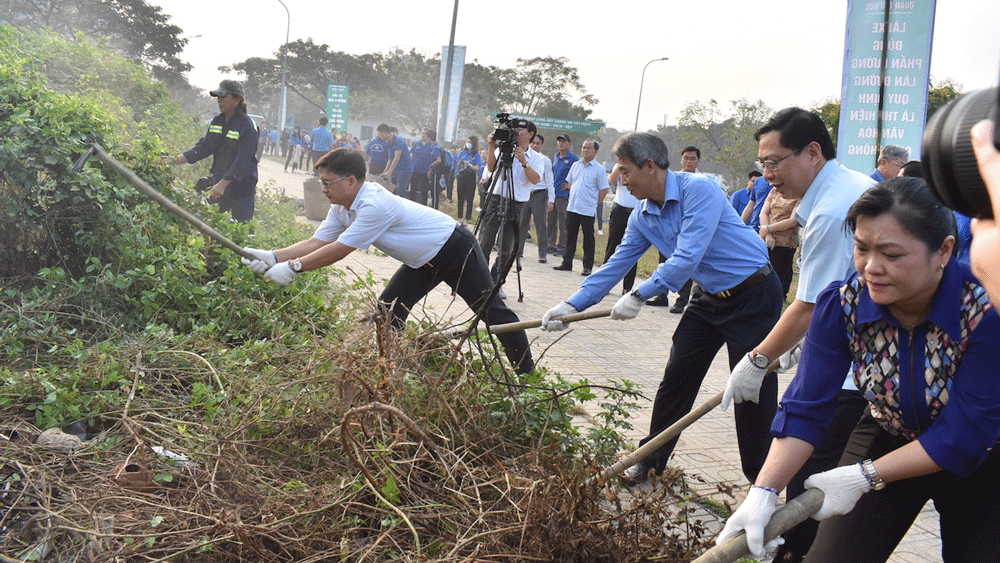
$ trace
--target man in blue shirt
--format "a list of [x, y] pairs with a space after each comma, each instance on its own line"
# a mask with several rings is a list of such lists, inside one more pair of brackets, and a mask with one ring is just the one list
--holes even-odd
[[878, 183], [886, 179], [898, 176], [901, 168], [905, 165], [909, 156], [909, 150], [899, 145], [886, 145], [881, 149], [877, 167], [868, 175]]
[[760, 214], [764, 203], [772, 188], [768, 181], [762, 177], [758, 177], [754, 182], [750, 189], [750, 198], [741, 215], [742, 220], [756, 231], [760, 229]]
[[[578, 161], [579, 157], [571, 152], [571, 140], [568, 134], [559, 134], [557, 138], [557, 146], [559, 151], [552, 159], [552, 166], [555, 196], [552, 210], [548, 212], [547, 220], [548, 240], [548, 252], [556, 256], [562, 256], [564, 251], [568, 232], [566, 221], [570, 185], [566, 181], [566, 177], [574, 162]], [[544, 241], [539, 241], [540, 246]]]
[[[600, 301], [652, 245], [669, 258], [658, 266], [651, 278], [617, 301], [610, 317], [622, 321], [636, 317], [646, 297], [677, 290], [690, 278], [698, 285], [673, 335], [671, 352], [654, 402], [649, 435], [640, 442], [644, 444], [690, 411], [711, 362], [722, 345], [727, 344], [731, 368], [772, 328], [780, 315], [782, 296], [779, 278], [770, 266], [765, 242], [742, 222], [714, 181], [701, 174], [669, 171], [668, 149], [662, 139], [648, 133], [631, 133], [618, 140], [613, 150], [624, 184], [640, 202], [630, 216], [624, 238], [608, 261], [588, 277], [572, 297], [549, 310], [542, 318], [542, 330], [563, 330], [564, 323], [553, 319], [585, 309]], [[776, 411], [777, 379], [773, 377], [758, 403], [742, 402], [734, 416], [744, 472], [751, 483], [763, 464], [770, 441], [769, 425]], [[650, 469], [662, 472], [675, 445], [674, 439], [628, 470], [622, 477], [628, 483], [637, 483], [645, 479]]]
[[391, 127], [384, 123], [378, 126], [377, 131], [378, 138], [387, 144], [389, 161], [381, 176], [395, 185], [395, 194], [401, 197], [406, 197], [413, 168], [409, 150], [404, 139], [393, 133]]
[[389, 150], [387, 142], [376, 136], [369, 141], [365, 147], [365, 151], [368, 158], [370, 174], [379, 175], [383, 173], [389, 161]]
[[[327, 129], [328, 120], [325, 116], [319, 119], [319, 127], [312, 130], [310, 134], [312, 143], [311, 147], [312, 159], [313, 163], [318, 162], [320, 158], [332, 149], [332, 145], [334, 141], [332, 133]], [[314, 170], [314, 175], [318, 174]]]
[[[432, 202], [432, 207], [437, 208], [437, 193], [436, 187], [431, 185], [432, 170], [439, 164], [441, 159], [440, 148], [436, 142], [436, 132], [428, 128], [423, 128], [421, 132], [421, 139], [414, 143], [410, 153], [413, 166], [413, 171], [411, 175], [409, 199], [427, 206], [428, 201], [428, 195], [433, 195]], [[431, 194], [432, 189], [435, 193]]]
[[752, 187], [756, 179], [762, 176], [762, 173], [756, 170], [752, 170], [749, 174], [746, 188], [735, 191], [730, 198], [730, 202], [736, 211], [741, 214], [744, 210], [750, 198]]

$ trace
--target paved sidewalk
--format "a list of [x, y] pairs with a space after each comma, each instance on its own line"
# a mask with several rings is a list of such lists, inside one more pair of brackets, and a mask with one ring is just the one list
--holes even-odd
[[[648, 432], [651, 405], [669, 353], [673, 332], [681, 315], [670, 313], [667, 307], [643, 307], [637, 319], [623, 322], [603, 318], [580, 322], [564, 332], [552, 334], [537, 329], [527, 331], [536, 359], [544, 354], [539, 362], [568, 378], [586, 378], [594, 384], [613, 379], [627, 379], [636, 383], [647, 399], [638, 399], [639, 408], [630, 420], [634, 428], [628, 437], [636, 443]], [[741, 473], [731, 411], [725, 412], [715, 409], [698, 420], [681, 435], [671, 461], [691, 475], [700, 475], [706, 481], [689, 480], [694, 491], [720, 502], [727, 501], [735, 507], [742, 498], [735, 501], [717, 492], [717, 483], [735, 485], [743, 495], [748, 485]], [[522, 302], [518, 300], [517, 276], [511, 273], [504, 288], [508, 297], [507, 304], [524, 320], [539, 319], [547, 310], [575, 292], [582, 280], [579, 261], [574, 262], [575, 272], [553, 271], [551, 256], [548, 264], [538, 264], [536, 250], [530, 242], [525, 247], [520, 278], [524, 294]], [[920, 563], [940, 561], [940, 544], [936, 511], [928, 504], [890, 560], [895, 563]], [[423, 314], [444, 324], [469, 318], [470, 312], [462, 301], [453, 299], [443, 283], [422, 302]], [[302, 182], [309, 176], [282, 172], [281, 166], [265, 159], [260, 166], [261, 188], [283, 190], [288, 197], [302, 198]], [[361, 275], [371, 269], [376, 279], [387, 280], [400, 264], [395, 260], [372, 252], [354, 252], [340, 264]], [[724, 348], [713, 363], [695, 404], [700, 404], [724, 389], [730, 373]], [[611, 308], [621, 294], [620, 284], [595, 308]], [[784, 389], [793, 374], [782, 374], [780, 389]]]

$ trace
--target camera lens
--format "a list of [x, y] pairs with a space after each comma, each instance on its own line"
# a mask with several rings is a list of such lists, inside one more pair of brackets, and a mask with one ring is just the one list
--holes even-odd
[[976, 217], [993, 218], [989, 194], [980, 173], [971, 142], [970, 129], [982, 119], [997, 117], [997, 89], [988, 89], [968, 93], [948, 103], [932, 116], [925, 130], [922, 142], [921, 160], [925, 171], [925, 178], [932, 190], [945, 205], [966, 215]]

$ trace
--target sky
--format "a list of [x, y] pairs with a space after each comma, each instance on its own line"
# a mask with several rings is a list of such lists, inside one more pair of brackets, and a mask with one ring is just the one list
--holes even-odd
[[[632, 130], [636, 121], [638, 94], [644, 66], [652, 59], [669, 58], [648, 65], [642, 90], [638, 129], [645, 130], [663, 123], [674, 124], [687, 103], [714, 100], [725, 106], [735, 99], [762, 100], [774, 110], [793, 105], [809, 107], [840, 96], [843, 64], [847, 1], [770, 0], [761, 3], [742, 0], [707, 0], [703, 2], [668, 0], [622, 0], [606, 3], [538, 1], [507, 5], [483, 1], [460, 0], [454, 44], [467, 46], [467, 60], [511, 69], [519, 58], [541, 56], [564, 57], [577, 68], [587, 92], [599, 99], [591, 116], [617, 129]], [[290, 40], [312, 38], [315, 43], [353, 54], [388, 51], [395, 46], [439, 53], [449, 40], [454, 4], [452, 0], [353, 2], [322, 2], [318, 0], [284, 0], [290, 19], [279, 0], [201, 3], [188, 0], [149, 0], [159, 5], [190, 41], [180, 57], [194, 66], [188, 77], [194, 85], [210, 90], [223, 78], [241, 78], [221, 73], [217, 67], [240, 62], [252, 56], [273, 57], [289, 32]], [[939, 0], [936, 9], [931, 66], [931, 80], [954, 79], [966, 92], [996, 86], [1000, 75], [1000, 3], [996, 0]]]

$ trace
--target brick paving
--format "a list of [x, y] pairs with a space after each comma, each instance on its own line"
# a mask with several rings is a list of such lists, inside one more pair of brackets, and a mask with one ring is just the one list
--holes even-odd
[[[603, 318], [580, 322], [567, 331], [551, 334], [537, 329], [527, 331], [536, 359], [544, 352], [541, 364], [569, 379], [583, 377], [596, 384], [612, 379], [627, 379], [635, 382], [646, 398], [637, 400], [639, 407], [630, 420], [634, 428], [627, 437], [637, 443], [648, 431], [651, 406], [671, 345], [671, 336], [681, 315], [669, 313], [667, 307], [643, 307], [637, 319], [623, 322]], [[734, 485], [739, 495], [744, 495], [748, 485], [741, 472], [731, 413], [714, 409], [682, 433], [670, 464], [682, 467], [688, 474], [701, 476], [706, 481], [688, 480], [695, 491], [718, 502], [728, 501], [735, 507], [742, 498], [735, 501], [717, 492], [717, 483]], [[575, 272], [553, 271], [553, 259], [547, 264], [538, 264], [536, 250], [529, 241], [523, 253], [521, 279], [524, 294], [523, 302], [518, 302], [517, 277], [511, 274], [504, 288], [508, 297], [507, 304], [524, 320], [540, 318], [548, 309], [571, 295], [582, 281], [579, 260], [574, 264]], [[940, 561], [940, 538], [936, 513], [929, 503], [889, 561], [893, 563], [920, 563]], [[422, 302], [423, 315], [445, 326], [469, 317], [469, 311], [461, 300], [455, 301], [443, 283]], [[261, 188], [281, 190], [287, 197], [302, 198], [302, 182], [309, 176], [282, 172], [280, 165], [266, 159], [260, 165]], [[400, 266], [397, 261], [375, 252], [354, 252], [341, 264], [356, 272], [372, 271], [376, 279], [386, 280]], [[724, 389], [730, 373], [724, 348], [717, 356], [705, 379], [696, 404], [700, 404]], [[611, 308], [622, 291], [619, 285], [594, 308]], [[792, 374], [783, 374], [780, 379], [783, 390]]]

